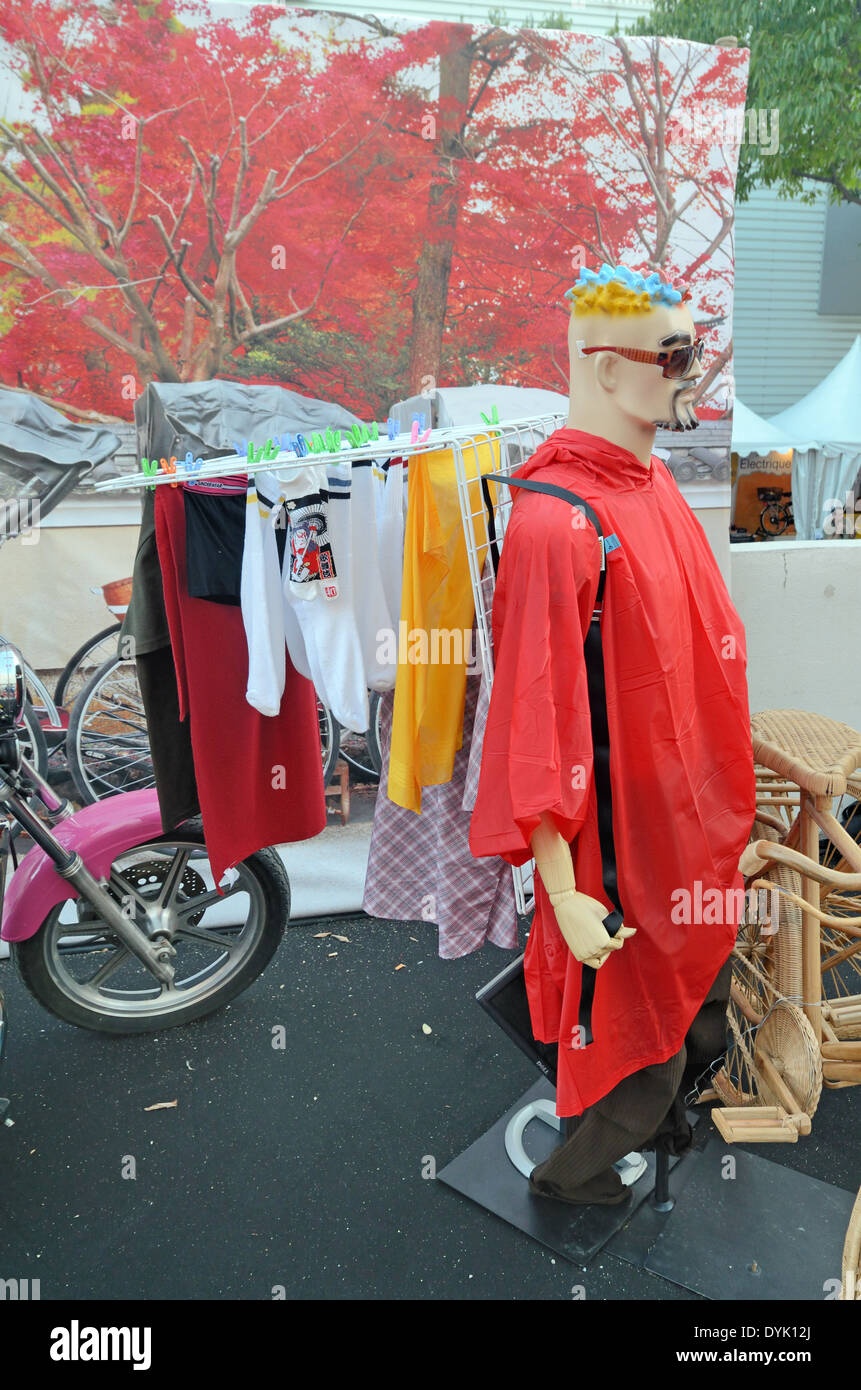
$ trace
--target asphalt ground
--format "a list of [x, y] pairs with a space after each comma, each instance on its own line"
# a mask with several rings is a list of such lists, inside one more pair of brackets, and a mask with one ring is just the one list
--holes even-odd
[[[695, 1300], [697, 1295], [604, 1253], [584, 1272], [423, 1173], [431, 1156], [438, 1170], [488, 1128], [536, 1080], [537, 1072], [474, 1003], [474, 993], [511, 958], [492, 946], [457, 962], [438, 959], [434, 925], [374, 920], [361, 915], [292, 925], [266, 973], [227, 1009], [195, 1023], [151, 1036], [112, 1038], [76, 1029], [47, 1015], [25, 991], [8, 961], [0, 965], [10, 1023], [0, 1091], [10, 1097], [12, 1126], [0, 1127], [0, 1276], [39, 1279], [42, 1300], [269, 1300], [276, 1290], [288, 1299], [571, 1300], [573, 1285], [583, 1285], [587, 1300]], [[809, 1138], [751, 1151], [848, 1190], [861, 1183], [861, 1138], [856, 1090], [825, 1091]], [[273, 1030], [283, 1026], [286, 1047], [273, 1048]]]

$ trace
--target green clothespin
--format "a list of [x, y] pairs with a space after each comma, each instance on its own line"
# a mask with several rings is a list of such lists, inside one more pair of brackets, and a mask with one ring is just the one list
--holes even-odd
[[[489, 417], [480, 411], [482, 418], [487, 425], [499, 425], [499, 415], [495, 402], [491, 407], [491, 413]], [[497, 434], [491, 431], [491, 438], [496, 438]]]
[[[141, 458], [142, 470], [147, 476], [151, 476], [159, 472], [159, 460], [156, 459], [150, 460], [146, 458]], [[154, 482], [147, 485], [149, 490], [153, 490], [155, 486]]]
[[375, 423], [370, 429], [364, 422], [350, 427], [349, 434], [349, 439], [354, 448], [359, 448], [377, 438], [377, 428]]
[[273, 442], [272, 438], [267, 438], [264, 446], [263, 459], [268, 461], [275, 459], [280, 451], [279, 445]]

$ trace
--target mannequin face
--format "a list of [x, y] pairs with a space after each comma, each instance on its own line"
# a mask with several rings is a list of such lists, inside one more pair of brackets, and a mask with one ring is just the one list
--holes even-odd
[[661, 366], [631, 361], [610, 351], [580, 358], [576, 344], [581, 339], [587, 347], [608, 346], [637, 348], [655, 353], [695, 342], [696, 331], [687, 303], [672, 306], [659, 305], [649, 314], [613, 316], [601, 314], [571, 318], [569, 326], [569, 351], [574, 400], [576, 404], [581, 392], [599, 393], [602, 411], [609, 417], [616, 415], [635, 428], [653, 428], [659, 426], [674, 430], [693, 429], [699, 424], [691, 402], [696, 386], [704, 372], [695, 358], [683, 379], [664, 378]]

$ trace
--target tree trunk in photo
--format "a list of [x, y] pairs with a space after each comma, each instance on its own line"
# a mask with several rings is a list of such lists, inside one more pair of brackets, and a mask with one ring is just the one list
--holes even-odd
[[471, 47], [464, 46], [441, 54], [438, 128], [435, 146], [436, 165], [429, 190], [427, 228], [418, 263], [416, 287], [413, 298], [413, 319], [408, 394], [421, 394], [439, 384], [443, 332], [454, 240], [460, 207], [460, 192], [457, 175], [457, 161], [462, 158], [462, 135], [466, 120], [473, 53]]

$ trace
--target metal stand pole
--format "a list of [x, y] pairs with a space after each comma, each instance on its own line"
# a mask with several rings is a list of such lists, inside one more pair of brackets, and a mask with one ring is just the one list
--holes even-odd
[[653, 1208], [660, 1213], [670, 1213], [674, 1208], [676, 1199], [669, 1194], [669, 1152], [662, 1148], [657, 1148], [655, 1154], [656, 1162], [655, 1185], [654, 1190], [649, 1200]]

